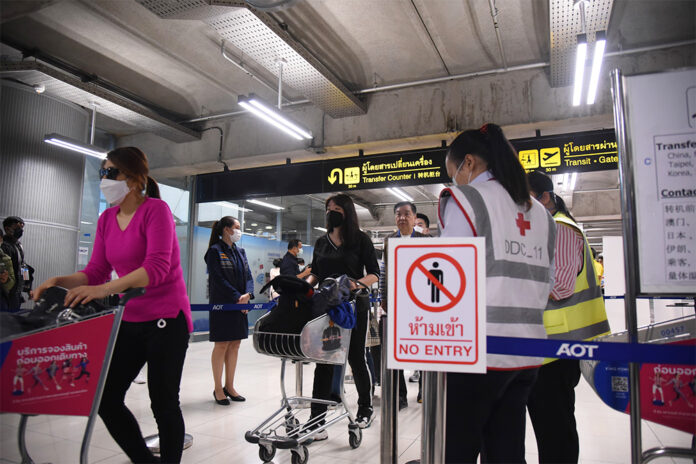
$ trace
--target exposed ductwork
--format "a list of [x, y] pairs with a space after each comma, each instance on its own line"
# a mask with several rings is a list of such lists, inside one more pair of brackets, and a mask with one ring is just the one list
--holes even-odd
[[[270, 71], [274, 75], [278, 76], [278, 60], [284, 60], [283, 80], [289, 86], [299, 92], [332, 117], [337, 118], [364, 114], [366, 110], [364, 102], [360, 100], [327, 68], [265, 13], [248, 7], [246, 2], [230, 0], [179, 0], [175, 2], [168, 0], [136, 0], [141, 4], [158, 16], [165, 19], [176, 19], [201, 20], [213, 27], [221, 37], [236, 46], [242, 53]], [[261, 2], [266, 4], [279, 2]]]
[[[574, 8], [575, 1], [571, 0], [549, 0], [550, 38], [551, 55], [550, 66], [550, 82], [552, 87], [562, 87], [572, 85], [573, 79], [577, 35], [582, 32], [580, 8]], [[585, 11], [588, 46], [591, 46], [595, 39], [595, 32], [608, 29], [609, 22], [614, 0], [592, 0], [586, 2]]]
[[161, 116], [150, 109], [107, 90], [92, 82], [86, 82], [75, 76], [39, 62], [29, 61], [5, 63], [0, 64], [0, 77], [14, 79], [35, 87], [43, 86], [45, 94], [63, 99], [90, 109], [95, 103], [99, 108], [99, 114], [131, 126], [139, 132], [151, 132], [174, 142], [187, 142], [200, 140], [200, 133], [176, 123]]

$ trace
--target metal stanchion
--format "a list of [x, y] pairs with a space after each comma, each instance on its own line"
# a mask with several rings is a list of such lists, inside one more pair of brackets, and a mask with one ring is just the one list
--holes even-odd
[[296, 396], [299, 397], [304, 396], [302, 395], [303, 389], [303, 364], [300, 360], [295, 362], [296, 368]]
[[[623, 80], [620, 70], [616, 69], [611, 73], [612, 83], [612, 94], [614, 102], [614, 116], [617, 135], [622, 218], [625, 276], [625, 311], [626, 325], [629, 336], [629, 343], [638, 343], [637, 330], [636, 298], [638, 290], [637, 258], [637, 245], [636, 241], [637, 233], [635, 201], [634, 180], [632, 165], [633, 161], [628, 155], [628, 139], [624, 101], [624, 91]], [[629, 364], [630, 393], [631, 445], [631, 463], [640, 463], [642, 459], [642, 446], [640, 396], [640, 366], [634, 362]]]
[[423, 391], [423, 405], [422, 422], [421, 445], [421, 464], [444, 464], [445, 460], [446, 402], [447, 394], [446, 373], [442, 372], [434, 372], [422, 371]]
[[397, 402], [399, 397], [397, 375], [397, 371], [393, 370], [387, 369], [387, 358], [388, 360], [386, 317], [382, 317], [382, 339], [381, 374], [382, 387], [381, 410], [380, 451], [380, 464], [396, 464], [398, 457], [398, 444], [397, 440], [398, 432], [398, 413]]

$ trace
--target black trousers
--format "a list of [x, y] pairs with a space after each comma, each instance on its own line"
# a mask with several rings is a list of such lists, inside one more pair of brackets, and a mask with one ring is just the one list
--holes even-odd
[[461, 463], [476, 463], [480, 453], [482, 463], [518, 463], [525, 462], [525, 430], [526, 420], [525, 407], [529, 393], [536, 379], [538, 368], [509, 371], [488, 371], [485, 375], [447, 373], [446, 450], [445, 460], [448, 464]]
[[147, 363], [147, 384], [153, 413], [158, 426], [162, 463], [177, 463], [181, 460], [185, 430], [183, 417], [179, 403], [179, 391], [184, 361], [189, 339], [188, 329], [184, 313], [180, 312], [177, 318], [164, 319], [166, 326], [159, 329], [157, 321], [139, 322], [122, 322], [119, 332], [99, 409], [99, 415], [103, 420], [110, 434], [131, 460], [136, 463], [159, 462], [147, 448], [137, 421], [125, 404], [125, 394], [143, 366]]
[[537, 443], [540, 463], [577, 463], [579, 458], [579, 442], [574, 414], [575, 394], [574, 390], [579, 381], [581, 373], [578, 360], [560, 359], [545, 365], [540, 368], [538, 379], [531, 392], [528, 404], [528, 408]]
[[[358, 408], [370, 408], [372, 404], [372, 381], [367, 367], [365, 346], [367, 330], [369, 305], [369, 298], [359, 296], [356, 300], [356, 327], [352, 330], [348, 354], [348, 361], [352, 371], [355, 384], [358, 394]], [[326, 364], [317, 364], [314, 372], [313, 391], [313, 398], [330, 400], [331, 395], [334, 366]], [[316, 417], [327, 411], [327, 405], [311, 404], [311, 416]]]

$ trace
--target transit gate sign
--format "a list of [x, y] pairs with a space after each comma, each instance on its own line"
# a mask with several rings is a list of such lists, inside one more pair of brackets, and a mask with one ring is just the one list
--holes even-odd
[[389, 240], [387, 279], [389, 290], [387, 325], [388, 368], [454, 372], [485, 373], [486, 367], [485, 238], [400, 238]]

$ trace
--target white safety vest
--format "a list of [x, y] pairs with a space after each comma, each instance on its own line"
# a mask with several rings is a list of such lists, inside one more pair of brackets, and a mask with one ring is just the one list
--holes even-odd
[[[546, 339], [546, 333], [543, 322], [543, 316], [550, 291], [550, 269], [554, 254], [556, 226], [552, 217], [540, 203], [533, 199], [530, 211], [525, 211], [525, 207], [515, 204], [509, 194], [497, 180], [491, 180], [443, 190], [440, 197], [439, 210], [440, 219], [444, 218], [445, 206], [449, 201], [454, 201], [474, 231], [475, 235], [486, 239], [486, 305], [487, 335]], [[536, 367], [542, 364], [543, 358], [507, 355], [487, 354], [488, 368], [507, 370]], [[448, 224], [441, 224], [446, 229]]]

